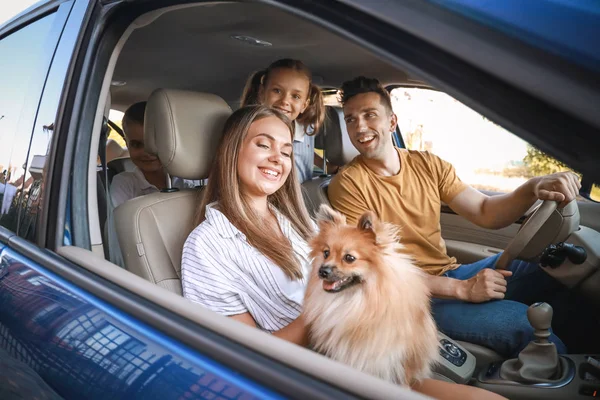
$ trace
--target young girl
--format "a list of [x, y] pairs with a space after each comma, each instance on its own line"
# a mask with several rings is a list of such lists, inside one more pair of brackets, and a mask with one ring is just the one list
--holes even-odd
[[[323, 166], [323, 159], [314, 152], [314, 140], [322, 125], [325, 117], [325, 111], [323, 97], [319, 88], [312, 83], [312, 73], [300, 60], [282, 59], [274, 62], [265, 69], [254, 73], [249, 78], [243, 93], [241, 102], [242, 107], [253, 104], [261, 104], [277, 109], [294, 122], [294, 139], [293, 143], [297, 173], [301, 182], [312, 179], [313, 165]], [[327, 169], [336, 169], [332, 165]]]
[[[314, 226], [303, 203], [300, 186], [295, 171], [292, 148], [293, 131], [289, 119], [277, 110], [263, 106], [252, 106], [242, 108], [233, 113], [226, 123], [223, 134], [203, 197], [198, 205], [196, 221], [197, 226], [185, 242], [182, 259], [182, 283], [184, 297], [218, 313], [268, 332], [278, 337], [303, 346], [308, 345], [307, 332], [301, 314], [302, 305], [310, 267], [308, 240], [314, 233]], [[475, 388], [431, 380], [425, 380], [413, 388], [434, 397], [450, 399], [499, 399], [495, 395]]]

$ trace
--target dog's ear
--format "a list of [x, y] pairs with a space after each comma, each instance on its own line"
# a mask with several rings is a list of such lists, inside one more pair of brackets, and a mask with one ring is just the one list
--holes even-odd
[[338, 225], [346, 225], [346, 217], [342, 214], [334, 210], [326, 204], [321, 204], [321, 205], [316, 216], [318, 224], [325, 223], [332, 223]]
[[371, 211], [366, 211], [360, 218], [358, 222], [357, 227], [362, 230], [369, 231], [373, 231], [374, 233], [374, 227], [375, 225], [378, 221], [377, 217], [375, 213]]
[[371, 211], [366, 211], [361, 217], [357, 225], [358, 228], [364, 231], [368, 231], [375, 236], [375, 240], [378, 245], [387, 246], [396, 243], [398, 239], [398, 228], [392, 224], [383, 222], [379, 220], [375, 213]]

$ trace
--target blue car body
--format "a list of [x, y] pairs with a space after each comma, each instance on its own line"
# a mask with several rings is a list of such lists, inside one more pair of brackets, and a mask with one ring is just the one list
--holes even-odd
[[[302, 398], [306, 393], [292, 394], [279, 384], [270, 384], [267, 378], [259, 380], [260, 370], [253, 377], [247, 367], [237, 368], [231, 360], [217, 355], [209, 349], [216, 343], [246, 359], [264, 365], [271, 370], [280, 369], [282, 375], [310, 389], [319, 390], [323, 398], [354, 397], [342, 389], [329, 386], [317, 380], [267, 360], [242, 347], [171, 316], [167, 311], [125, 292], [99, 277], [84, 271], [52, 252], [52, 243], [73, 244], [85, 243], [85, 235], [78, 228], [78, 212], [69, 201], [70, 195], [63, 199], [51, 197], [49, 192], [44, 203], [34, 207], [24, 201], [18, 210], [19, 222], [12, 230], [0, 225], [0, 348], [17, 362], [25, 364], [39, 375], [57, 395], [70, 399], [273, 399], [293, 397]], [[56, 35], [52, 48], [48, 48], [41, 63], [46, 70], [39, 82], [40, 89], [33, 101], [35, 118], [27, 128], [37, 133], [42, 123], [54, 122], [58, 111], [62, 109], [63, 90], [69, 85], [76, 85], [79, 77], [72, 70], [91, 68], [85, 60], [73, 65], [82, 44], [92, 40], [94, 19], [119, 2], [84, 0], [43, 2], [0, 30], [0, 34], [7, 36], [15, 29], [28, 23], [27, 18], [38, 19], [51, 12], [56, 13], [50, 36]], [[120, 302], [106, 300], [113, 295], [135, 300], [150, 313], [165, 317], [163, 323], [176, 321], [189, 332], [195, 331], [206, 340], [205, 347], [188, 345], [185, 341], [166, 332], [160, 324], [133, 315], [132, 306], [126, 310]], [[593, 69], [598, 67], [598, 48], [590, 53], [590, 42], [579, 43], [575, 47], [563, 42], [561, 54], [568, 58], [576, 54], [575, 63]], [[439, 3], [475, 20], [490, 21], [490, 16], [477, 8], [481, 2], [452, 1]], [[34, 236], [29, 236], [28, 220], [39, 218], [33, 208], [44, 215], [47, 225], [40, 223]], [[72, 156], [67, 154], [46, 160], [55, 177], [63, 161]], [[503, 20], [511, 19], [515, 9], [499, 8], [499, 2], [489, 2], [491, 11], [501, 12]], [[66, 171], [70, 191], [84, 190], [74, 173]], [[366, 14], [373, 15], [378, 2], [363, 3]], [[78, 109], [77, 99], [71, 99], [69, 109]], [[548, 40], [564, 41], [566, 37], [549, 37]], [[65, 210], [52, 209], [57, 204], [64, 204]], [[543, 49], [547, 41], [533, 43]], [[599, 24], [589, 28], [597, 34]], [[541, 35], [545, 32], [541, 26], [535, 33]], [[361, 7], [348, 0], [349, 6]], [[289, 6], [292, 2], [281, 2]]]
[[64, 398], [109, 399], [127, 398], [160, 399], [218, 399], [277, 399], [282, 397], [216, 362], [212, 359], [189, 348], [70, 283], [11, 249], [4, 247], [1, 252], [0, 271], [0, 341], [2, 348], [19, 360], [24, 361], [30, 366]]

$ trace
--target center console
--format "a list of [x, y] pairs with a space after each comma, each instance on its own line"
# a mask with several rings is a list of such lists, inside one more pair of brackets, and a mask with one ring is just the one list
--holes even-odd
[[490, 362], [486, 365], [480, 362], [476, 372], [476, 358], [457, 342], [442, 334], [439, 335], [440, 351], [440, 361], [434, 369], [435, 374], [434, 378], [477, 386], [499, 394], [511, 399], [590, 399], [596, 397], [600, 398], [600, 355], [558, 355], [555, 345], [548, 341], [552, 317], [552, 307], [545, 303], [536, 303], [529, 307], [527, 314], [530, 323], [534, 329], [535, 338], [520, 352], [517, 358]]
[[500, 376], [501, 362], [492, 363], [489, 368], [479, 371], [471, 385], [486, 389], [512, 399], [541, 399], [592, 399], [596, 397], [600, 398], [600, 355], [565, 355], [559, 357], [567, 362], [569, 370], [564, 379], [553, 382], [533, 383], [528, 383], [505, 380]]
[[476, 360], [474, 356], [463, 347], [453, 340], [442, 333], [438, 333], [440, 346], [439, 351], [440, 358], [439, 362], [433, 369], [436, 379], [439, 379], [464, 384], [468, 384], [474, 374], [476, 365]]

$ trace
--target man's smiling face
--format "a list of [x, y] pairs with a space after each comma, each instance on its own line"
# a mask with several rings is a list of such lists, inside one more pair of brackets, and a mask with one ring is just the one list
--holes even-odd
[[391, 135], [396, 126], [396, 116], [382, 104], [380, 95], [374, 92], [368, 92], [356, 95], [352, 97], [345, 103], [343, 108], [346, 125], [351, 141], [357, 150], [367, 159], [375, 159], [382, 158], [386, 153], [388, 146], [393, 146]]

